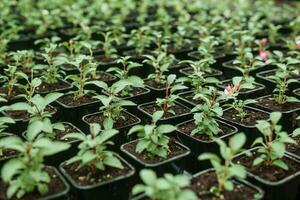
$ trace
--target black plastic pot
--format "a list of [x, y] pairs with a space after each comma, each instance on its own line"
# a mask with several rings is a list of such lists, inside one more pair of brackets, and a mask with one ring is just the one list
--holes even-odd
[[70, 106], [66, 105], [60, 101], [59, 102], [59, 99], [54, 102], [57, 107], [59, 108], [61, 119], [61, 121], [67, 121], [77, 125], [77, 126], [81, 128], [82, 122], [81, 120], [83, 116], [92, 112], [94, 112], [99, 109], [100, 105], [101, 105], [101, 101], [95, 99], [93, 102], [89, 103], [82, 104], [78, 106]]
[[[136, 119], [136, 122], [133, 124], [128, 125], [120, 127], [113, 127], [118, 130], [119, 130], [119, 132], [116, 136], [112, 138], [112, 141], [114, 141], [115, 145], [112, 147], [114, 151], [120, 151], [119, 146], [129, 141], [129, 139], [127, 135], [128, 132], [131, 127], [140, 123], [141, 122], [140, 118], [137, 117], [129, 112], [126, 111], [122, 111], [125, 113]], [[87, 121], [86, 119], [91, 116], [100, 115], [104, 114], [102, 113], [104, 112], [96, 112], [94, 113], [88, 114], [82, 117], [83, 125], [83, 130], [86, 132], [88, 132], [90, 125]]]
[[121, 150], [126, 157], [130, 163], [132, 163], [137, 171], [139, 171], [142, 169], [146, 168], [154, 170], [158, 175], [161, 175], [167, 172], [171, 172], [176, 173], [176, 172], [174, 168], [176, 168], [174, 164], [176, 163], [176, 166], [180, 168], [181, 169], [176, 169], [177, 170], [183, 170], [186, 162], [179, 162], [183, 159], [190, 154], [190, 149], [184, 145], [177, 141], [175, 141], [176, 145], [180, 148], [185, 150], [186, 152], [168, 159], [166, 159], [160, 162], [154, 163], [147, 163], [141, 160], [134, 155], [129, 152], [125, 149], [125, 146], [130, 143], [134, 143], [140, 139], [137, 139], [125, 144], [121, 145]]
[[[291, 200], [296, 200], [297, 198], [297, 194], [299, 193], [300, 181], [299, 174], [300, 176], [300, 171], [287, 177], [286, 177], [279, 181], [273, 182], [264, 179], [248, 171], [247, 170], [247, 174], [249, 181], [258, 186], [262, 188], [265, 192], [265, 199], [268, 200], [280, 200], [284, 199]], [[258, 149], [257, 148], [257, 147], [246, 151], [236, 156], [236, 158], [247, 156], [246, 153], [248, 152], [252, 152]], [[290, 156], [286, 154], [285, 157], [294, 161], [300, 164], [300, 161], [295, 159]]]
[[300, 107], [290, 110], [283, 110], [279, 109], [277, 110], [273, 110], [269, 107], [266, 106], [259, 102], [260, 98], [261, 99], [267, 99], [265, 98], [272, 99], [273, 99], [272, 95], [268, 95], [266, 96], [260, 97], [255, 100], [259, 101], [255, 105], [255, 107], [260, 108], [258, 109], [264, 110], [271, 113], [272, 112], [276, 112], [274, 111], [280, 112], [282, 113], [282, 117], [279, 123], [282, 124], [283, 128], [289, 132], [293, 131], [294, 129], [297, 125], [297, 121], [296, 119], [297, 117], [300, 113]]
[[[255, 185], [254, 185], [247, 181], [239, 179], [233, 179], [233, 183], [240, 185], [242, 185], [250, 188], [255, 191], [257, 191], [256, 195], [255, 196], [255, 200], [260, 200], [264, 199], [264, 196], [265, 194], [263, 190]], [[193, 179], [194, 179], [206, 173], [209, 173], [215, 171], [215, 170], [211, 168], [206, 170], [205, 170], [193, 175], [191, 182], [193, 183]]]
[[121, 176], [115, 178], [115, 179], [98, 183], [94, 185], [81, 185], [75, 181], [72, 177], [64, 168], [65, 162], [61, 163], [59, 167], [60, 170], [64, 175], [72, 187], [76, 190], [77, 198], [77, 199], [84, 200], [97, 200], [101, 199], [106, 200], [115, 200], [128, 199], [128, 196], [130, 192], [131, 188], [134, 183], [131, 180], [135, 172], [135, 169], [125, 160], [120, 156], [117, 154], [115, 155], [121, 160], [122, 164], [128, 166], [129, 170], [128, 174]]
[[[242, 122], [237, 122], [233, 120], [230, 120], [226, 118], [222, 117], [216, 117], [238, 128], [239, 132], [243, 132], [245, 133], [247, 137], [247, 141], [246, 142], [245, 147], [248, 148], [252, 145], [253, 141], [258, 137], [261, 136], [261, 133], [257, 130], [256, 125], [247, 125], [240, 123]], [[253, 111], [267, 114], [269, 117], [269, 113], [265, 111], [255, 108], [248, 106], [246, 106], [245, 109], [248, 109]], [[223, 110], [224, 113], [229, 110], [231, 110], [234, 108], [228, 108]], [[266, 120], [268, 120], [267, 118]]]
[[[234, 66], [233, 61], [234, 60], [229, 60], [231, 61], [224, 62], [222, 66], [223, 70], [222, 70], [224, 74], [226, 77], [231, 79], [233, 77], [237, 76], [241, 76], [243, 75], [241, 71], [236, 67]], [[271, 66], [263, 66], [252, 69], [251, 68], [249, 75], [254, 76], [258, 73], [266, 70], [267, 69], [272, 69], [275, 67]]]
[[[254, 83], [255, 87], [254, 89], [248, 89], [244, 91], [245, 90], [240, 91], [239, 94], [238, 98], [243, 99], [250, 99], [254, 97], [258, 97], [264, 95], [265, 93], [265, 86], [261, 84], [257, 83]], [[230, 79], [231, 80], [227, 80], [221, 81], [221, 82], [217, 84], [217, 87], [224, 90], [227, 85], [231, 85], [232, 84], [232, 80]]]
[[[58, 167], [60, 164], [61, 163], [67, 159], [71, 158], [72, 157], [77, 154], [78, 149], [77, 147], [79, 143], [79, 140], [75, 140], [67, 142], [66, 142], [62, 140], [62, 142], [64, 142], [71, 145], [70, 148], [64, 151], [58, 153], [52, 156], [48, 156], [46, 160], [45, 158], [45, 164], [52, 166]], [[79, 128], [68, 122], [61, 122], [65, 125], [67, 125], [71, 126], [76, 129], [76, 132], [84, 135], [84, 134]], [[22, 133], [22, 137], [25, 139], [26, 137], [26, 131]]]
[[[170, 124], [177, 125], [177, 124], [182, 122], [186, 120], [191, 118], [192, 114], [189, 112], [183, 114], [174, 116], [161, 119], [158, 122], [158, 124]], [[152, 114], [149, 113], [143, 110], [142, 107], [148, 105], [156, 105], [156, 103], [154, 102], [150, 102], [148, 103], [142, 104], [138, 106], [138, 110], [140, 111], [140, 118], [144, 120], [144, 122], [149, 123], [151, 123], [152, 119]], [[182, 104], [178, 102], [175, 102], [175, 104], [187, 109], [190, 110], [189, 108]]]

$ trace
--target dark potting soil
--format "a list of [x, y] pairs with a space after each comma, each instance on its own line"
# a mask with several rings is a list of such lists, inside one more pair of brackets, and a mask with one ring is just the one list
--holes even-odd
[[[134, 124], [138, 122], [139, 120], [139, 119], [125, 112], [122, 112], [122, 116], [114, 123], [114, 128], [120, 128]], [[102, 124], [105, 118], [103, 114], [104, 113], [97, 113], [99, 114], [92, 115], [85, 118], [85, 121], [90, 124], [93, 123], [98, 123]]]
[[246, 108], [244, 108], [246, 113], [247, 113], [246, 117], [245, 117], [242, 122], [241, 119], [238, 115], [237, 111], [236, 111], [233, 109], [231, 109], [224, 111], [223, 116], [223, 118], [229, 121], [231, 121], [247, 126], [253, 126], [255, 125], [257, 120], [267, 120], [269, 119], [269, 115], [266, 113], [250, 109]]
[[[177, 104], [175, 104], [172, 108], [172, 109], [175, 113], [175, 115], [172, 115], [174, 114], [168, 112], [163, 115], [162, 119], [166, 119], [169, 118], [174, 117], [185, 114], [190, 113], [190, 111], [189, 109]], [[149, 114], [151, 115], [157, 111], [163, 110], [161, 108], [155, 104], [148, 104], [146, 105], [142, 105], [141, 108], [143, 110]]]
[[274, 98], [269, 96], [267, 97], [258, 99], [256, 104], [260, 106], [261, 107], [263, 107], [273, 111], [285, 112], [294, 110], [295, 109], [299, 109], [300, 107], [300, 103], [296, 102], [287, 102], [283, 104], [279, 104], [273, 99]]
[[237, 158], [233, 161], [246, 167], [247, 171], [248, 171], [257, 176], [265, 180], [273, 182], [282, 180], [283, 179], [293, 174], [297, 173], [300, 169], [300, 164], [286, 157], [282, 159], [288, 167], [288, 170], [285, 170], [277, 166], [272, 165], [270, 166], [264, 163], [254, 166], [253, 163], [254, 159], [258, 157], [259, 155], [260, 154], [256, 151], [252, 151], [252, 156], [246, 156], [246, 155]]
[[37, 92], [40, 93], [46, 93], [50, 92], [48, 93], [55, 91], [67, 89], [71, 86], [65, 82], [61, 80], [60, 79], [57, 83], [49, 84], [44, 82], [37, 88]]
[[167, 157], [165, 158], [164, 158], [157, 156], [153, 157], [146, 152], [145, 151], [140, 154], [139, 155], [136, 151], [136, 147], [138, 143], [138, 141], [133, 141], [135, 142], [127, 143], [125, 146], [124, 144], [124, 149], [128, 152], [133, 155], [137, 158], [145, 163], [152, 164], [162, 162], [165, 160], [167, 160], [182, 154], [186, 153], [187, 151], [188, 150], [184, 149], [177, 144], [175, 143], [175, 139], [171, 138], [169, 144], [169, 149], [167, 153]]
[[[185, 123], [178, 127], [178, 130], [187, 135], [191, 135], [191, 133], [196, 127], [194, 121], [190, 121], [186, 123]], [[219, 127], [221, 131], [214, 137], [221, 137], [228, 134], [232, 133], [235, 130], [229, 127], [219, 123]], [[193, 137], [200, 140], [205, 141], [212, 141], [212, 138], [204, 133], [200, 133], [198, 134], [191, 137]]]
[[139, 88], [135, 87], [136, 88], [132, 88], [132, 89], [129, 94], [130, 95], [122, 95], [122, 94], [119, 96], [118, 97], [124, 98], [128, 97], [132, 97], [140, 95], [145, 93], [146, 91], [147, 93], [147, 90], [143, 88]]
[[183, 68], [189, 67], [189, 65], [185, 63], [174, 63], [176, 64], [171, 64], [170, 67], [170, 69], [174, 69]]
[[298, 156], [300, 156], [300, 136], [297, 136], [292, 138], [298, 143], [296, 144], [287, 144], [286, 149], [287, 147], [287, 151], [292, 153]]
[[20, 89], [16, 88], [14, 88], [10, 96], [7, 96], [8, 92], [8, 88], [6, 87], [0, 87], [0, 94], [4, 94], [0, 96], [2, 96], [2, 97], [8, 100], [14, 99], [17, 95], [22, 94], [22, 91]]
[[186, 44], [180, 47], [179, 48], [174, 45], [175, 44], [170, 44], [169, 46], [168, 44], [167, 51], [169, 53], [178, 53], [185, 52], [193, 50], [193, 46], [189, 44]]
[[[216, 59], [220, 58], [224, 56], [224, 53], [222, 51], [218, 51], [214, 53], [213, 54], [214, 58]], [[192, 56], [198, 57], [196, 58], [198, 59], [202, 59], [203, 57], [204, 56], [200, 53], [198, 52], [192, 52]]]
[[117, 59], [112, 58], [108, 58], [104, 55], [95, 55], [94, 57], [96, 61], [106, 63], [111, 63], [115, 61]]
[[64, 131], [58, 130], [55, 131], [55, 140], [58, 140], [68, 142], [74, 141], [77, 139], [65, 138], [67, 139], [62, 139], [64, 136], [69, 134], [70, 133], [81, 133], [76, 127], [72, 125], [67, 123], [63, 123], [63, 124], [65, 128], [65, 130]]
[[166, 88], [166, 84], [163, 83], [159, 83], [152, 79], [147, 79], [143, 81], [145, 82], [144, 83], [149, 86], [156, 89], [161, 90]]
[[226, 200], [248, 200], [255, 199], [255, 194], [256, 196], [257, 191], [243, 184], [237, 183], [239, 182], [234, 182], [234, 189], [231, 191], [223, 191], [221, 195], [222, 195], [222, 198], [217, 198], [210, 193], [210, 189], [214, 186], [218, 187], [217, 175], [213, 172], [207, 172], [205, 173], [192, 179], [190, 189], [191, 189], [195, 192], [198, 197], [199, 200], [215, 200], [219, 199]]
[[122, 163], [124, 168], [122, 169], [108, 167], [103, 171], [97, 169], [89, 166], [82, 167], [82, 168], [77, 170], [78, 167], [80, 163], [76, 162], [69, 165], [64, 164], [63, 167], [76, 183], [82, 186], [94, 185], [97, 184], [111, 180], [115, 179], [119, 177], [127, 175], [130, 171], [130, 168], [124, 163]]
[[[5, 111], [6, 114], [15, 120], [29, 121], [30, 117], [30, 115], [27, 111], [17, 110], [15, 111]], [[46, 111], [52, 114], [56, 113], [57, 111], [57, 109], [51, 106], [47, 106], [45, 110]]]
[[100, 100], [94, 99], [92, 95], [88, 94], [78, 99], [74, 99], [74, 95], [72, 94], [66, 94], [68, 95], [64, 95], [57, 100], [65, 105], [73, 107], [80, 106], [86, 104], [93, 103], [98, 101]]
[[[48, 173], [51, 178], [51, 180], [49, 184], [48, 185], [48, 190], [49, 190], [46, 194], [42, 195], [36, 190], [30, 193], [25, 195], [21, 200], [30, 200], [39, 199], [50, 195], [54, 195], [61, 192], [65, 190], [66, 188], [64, 184], [52, 168], [48, 167], [45, 167], [45, 169]], [[6, 194], [7, 184], [5, 184], [1, 179], [0, 184], [0, 200], [8, 200], [8, 199], [6, 196]], [[14, 197], [10, 199], [9, 200], [19, 200], [18, 198]]]
[[195, 105], [201, 104], [203, 101], [200, 99], [193, 99], [194, 96], [191, 94], [186, 94], [182, 95], [179, 95], [187, 101]]
[[99, 80], [105, 82], [110, 82], [116, 79], [116, 77], [108, 73], [106, 73], [102, 71], [98, 71], [96, 74], [96, 77], [90, 77], [90, 79], [95, 80]]

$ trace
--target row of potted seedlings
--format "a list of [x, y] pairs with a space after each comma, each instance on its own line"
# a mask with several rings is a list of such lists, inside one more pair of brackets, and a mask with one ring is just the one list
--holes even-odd
[[[7, 16], [1, 21], [0, 46], [1, 79], [0, 84], [0, 156], [1, 176], [0, 199], [139, 199], [165, 200], [198, 199], [299, 199], [299, 126], [297, 122], [300, 108], [299, 93], [300, 32], [299, 18], [290, 5], [276, 6], [273, 2], [257, 1], [252, 4], [246, 1], [239, 5], [225, 1], [219, 6], [201, 1], [186, 2], [177, 0], [170, 1], [90, 1], [82, 2], [72, 1], [63, 3], [54, 1], [35, 4], [31, 1], [14, 3], [4, 0], [1, 5], [6, 9]], [[270, 15], [271, 11], [282, 15], [280, 20]], [[102, 18], [97, 17], [101, 3]]]

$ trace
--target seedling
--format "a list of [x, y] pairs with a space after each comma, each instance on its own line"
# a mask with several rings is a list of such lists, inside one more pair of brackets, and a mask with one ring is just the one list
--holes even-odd
[[68, 138], [79, 140], [81, 143], [78, 145], [79, 151], [77, 154], [66, 162], [67, 165], [77, 162], [79, 163], [76, 169], [77, 171], [84, 167], [89, 167], [93, 173], [98, 170], [103, 171], [108, 167], [123, 169], [123, 166], [120, 160], [116, 156], [114, 152], [107, 150], [108, 146], [114, 144], [109, 140], [120, 132], [117, 130], [113, 129], [113, 121], [110, 119], [106, 119], [103, 123], [103, 128], [98, 124], [90, 124], [90, 134], [86, 135], [81, 134], [77, 133], [71, 133], [63, 137]]
[[166, 84], [166, 90], [165, 97], [163, 98], [157, 98], [156, 103], [164, 112], [165, 113], [170, 113], [174, 115], [176, 115], [176, 114], [173, 109], [172, 109], [175, 104], [175, 101], [179, 98], [178, 95], [174, 94], [176, 92], [180, 90], [186, 89], [187, 87], [183, 85], [179, 84], [173, 85], [174, 84], [176, 79], [176, 75], [172, 74], [168, 76]]
[[159, 121], [162, 117], [164, 113], [163, 111], [156, 111], [152, 116], [152, 123], [147, 125], [137, 125], [133, 127], [129, 130], [128, 135], [130, 135], [136, 132], [139, 139], [139, 140], [136, 147], [136, 152], [139, 154], [146, 152], [149, 157], [153, 157], [158, 156], [165, 158], [167, 157], [167, 153], [169, 149], [169, 137], [165, 135], [176, 130], [176, 127], [171, 125], [165, 124], [161, 125], [157, 125], [158, 119]]
[[246, 179], [246, 171], [244, 167], [238, 164], [234, 164], [232, 161], [235, 156], [242, 151], [242, 148], [246, 141], [246, 137], [243, 133], [239, 133], [230, 138], [228, 146], [226, 144], [223, 140], [219, 139], [215, 140], [219, 146], [222, 159], [218, 156], [214, 154], [210, 153], [205, 153], [201, 154], [198, 158], [200, 160], [209, 160], [213, 167], [217, 176], [217, 185], [210, 188], [210, 193], [215, 196], [219, 198], [221, 197], [224, 191], [231, 191], [235, 188], [233, 178]]
[[132, 194], [135, 195], [142, 193], [152, 200], [196, 200], [198, 199], [195, 193], [191, 189], [187, 189], [190, 185], [190, 181], [188, 177], [184, 175], [180, 175], [164, 174], [164, 176], [159, 179], [153, 170], [145, 169], [140, 172], [140, 176], [144, 184], [135, 185], [132, 191]]
[[[283, 160], [286, 150], [285, 146], [290, 143], [291, 144], [297, 144], [295, 140], [290, 137], [286, 132], [282, 130], [282, 126], [278, 124], [278, 123], [282, 116], [281, 112], [274, 112], [270, 114], [270, 121], [262, 120], [258, 120], [256, 126], [257, 128], [264, 137], [259, 137], [253, 142], [252, 146], [259, 145], [258, 150], [259, 156], [253, 161], [253, 165], [259, 165], [264, 164], [268, 166], [273, 166], [271, 165], [277, 166], [285, 170], [288, 170], [288, 166]], [[297, 136], [299, 133], [299, 129], [293, 133]]]

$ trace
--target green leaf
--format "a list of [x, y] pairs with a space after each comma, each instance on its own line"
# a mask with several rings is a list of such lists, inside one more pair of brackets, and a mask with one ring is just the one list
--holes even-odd
[[284, 156], [285, 150], [285, 145], [283, 143], [277, 142], [273, 142], [271, 145], [272, 150], [276, 155], [277, 157], [282, 158]]
[[232, 165], [229, 169], [231, 175], [239, 178], [244, 179], [246, 178], [246, 173], [247, 175], [245, 168], [241, 165], [233, 164], [235, 165]]
[[112, 156], [107, 156], [109, 157], [105, 157], [104, 161], [103, 161], [105, 165], [116, 168], [122, 169], [124, 168], [120, 160], [116, 157]]
[[164, 113], [164, 111], [156, 111], [152, 116], [152, 121], [155, 122], [156, 122], [163, 117]]
[[19, 173], [21, 169], [22, 170], [25, 167], [23, 161], [17, 158], [15, 159], [11, 159], [4, 164], [1, 170], [1, 176], [4, 181], [7, 182], [11, 181], [14, 176], [15, 175]]
[[270, 115], [270, 119], [273, 124], [277, 124], [281, 118], [282, 114], [279, 112], [272, 112]]
[[131, 135], [133, 133], [142, 131], [144, 128], [144, 126], [142, 125], [136, 125], [134, 126], [129, 130], [128, 135]]
[[294, 138], [295, 137], [300, 135], [300, 128], [298, 128], [294, 130], [292, 134]]
[[45, 105], [48, 105], [53, 102], [60, 98], [60, 97], [64, 95], [65, 94], [59, 93], [55, 93], [57, 92], [48, 94], [44, 97], [45, 101]]
[[241, 133], [237, 134], [234, 135], [234, 136], [230, 138], [229, 143], [229, 145], [233, 151], [234, 152], [236, 152], [240, 150], [245, 143], [246, 142], [246, 138], [245, 134]]
[[176, 79], [176, 75], [175, 74], [171, 74], [167, 77], [167, 81], [169, 85], [173, 83], [174, 83], [175, 79]]
[[145, 169], [140, 172], [140, 176], [143, 182], [148, 185], [155, 185], [157, 180], [157, 177], [154, 171], [146, 169]]
[[176, 127], [172, 125], [160, 125], [157, 127], [157, 131], [162, 134], [167, 133], [168, 133], [172, 132], [176, 130]]
[[230, 181], [228, 180], [224, 182], [224, 188], [228, 191], [232, 191], [234, 188], [234, 184]]
[[278, 160], [273, 161], [273, 165], [277, 166], [285, 170], [289, 170], [288, 169], [287, 163], [286, 165], [282, 160], [278, 159]]
[[255, 158], [254, 162], [253, 160], [253, 165], [256, 166], [264, 162], [264, 158], [260, 156], [260, 157]]
[[30, 141], [36, 140], [34, 139], [43, 131], [44, 127], [44, 123], [41, 121], [33, 121], [33, 122], [29, 124], [28, 129], [27, 127], [26, 138]]

